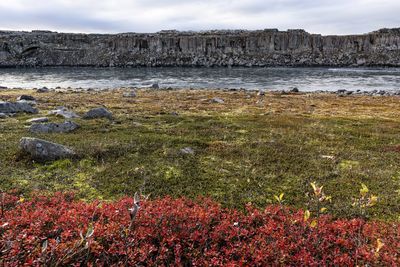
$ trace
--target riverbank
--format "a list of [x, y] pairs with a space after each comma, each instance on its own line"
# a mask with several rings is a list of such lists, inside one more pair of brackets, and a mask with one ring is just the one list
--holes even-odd
[[[194, 197], [199, 195], [208, 196], [228, 207], [243, 208], [244, 204], [250, 202], [259, 207], [275, 202], [274, 196], [284, 192], [285, 204], [301, 208], [307, 207], [308, 199], [305, 194], [311, 190], [310, 182], [317, 181], [333, 199], [327, 208], [330, 214], [341, 217], [354, 217], [357, 213], [350, 198], [358, 196], [361, 181], [379, 198], [378, 204], [370, 209], [369, 218], [395, 220], [400, 212], [400, 123], [399, 96], [375, 96], [323, 93], [267, 92], [261, 95], [254, 91], [182, 90], [164, 90], [136, 89], [135, 96], [125, 94], [131, 90], [94, 91], [62, 90], [41, 93], [31, 90], [15, 90], [5, 89], [0, 91], [0, 100], [13, 101], [22, 94], [36, 97], [39, 115], [20, 114], [0, 120], [0, 137], [2, 148], [0, 159], [0, 185], [2, 190], [16, 189], [27, 195], [31, 190], [51, 191], [74, 190], [81, 199], [113, 199], [142, 189], [143, 194], [150, 194], [150, 198], [158, 198], [166, 195]], [[113, 120], [102, 119], [94, 120], [73, 119], [81, 128], [69, 133], [41, 134], [28, 133], [26, 120], [47, 115], [52, 123], [64, 120], [47, 114], [59, 106], [64, 106], [80, 115], [92, 108], [104, 106], [113, 113]], [[77, 152], [77, 158], [38, 164], [19, 152], [19, 139], [26, 136], [36, 137], [69, 146]]]

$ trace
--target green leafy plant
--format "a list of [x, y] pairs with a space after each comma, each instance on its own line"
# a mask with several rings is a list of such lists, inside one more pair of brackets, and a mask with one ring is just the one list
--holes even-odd
[[326, 195], [323, 191], [323, 186], [319, 186], [316, 182], [311, 182], [310, 184], [313, 190], [312, 194], [307, 193], [307, 197], [308, 196], [310, 200], [308, 204], [309, 208], [304, 213], [304, 221], [308, 221], [310, 218], [312, 213], [315, 214], [314, 218], [310, 223], [310, 227], [314, 228], [318, 226], [318, 222], [321, 215], [327, 212], [327, 207], [324, 206], [327, 202], [331, 202], [332, 197], [328, 195]]

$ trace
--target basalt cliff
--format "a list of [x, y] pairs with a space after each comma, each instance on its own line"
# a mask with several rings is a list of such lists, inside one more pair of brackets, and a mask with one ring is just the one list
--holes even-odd
[[0, 67], [74, 66], [118, 66], [122, 67], [151, 66], [302, 66], [400, 66], [400, 28], [395, 29], [384, 29], [361, 35], [329, 36], [308, 33], [303, 30], [297, 30], [279, 31], [275, 29], [270, 29], [254, 31], [244, 31], [240, 30], [230, 31], [184, 32], [172, 31], [166, 31], [150, 34], [127, 33], [119, 34], [77, 34], [42, 31], [22, 32], [0, 31]]

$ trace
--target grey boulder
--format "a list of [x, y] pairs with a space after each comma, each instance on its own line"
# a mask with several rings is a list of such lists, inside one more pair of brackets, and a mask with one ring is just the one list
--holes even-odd
[[0, 113], [0, 119], [4, 119], [8, 117], [5, 113]]
[[103, 118], [107, 118], [111, 120], [112, 118], [112, 113], [105, 108], [103, 107], [98, 107], [100, 108], [95, 108], [88, 111], [83, 117], [85, 119], [90, 119]]
[[30, 132], [35, 133], [66, 133], [71, 132], [79, 128], [79, 125], [75, 123], [70, 121], [67, 121], [63, 123], [49, 123], [43, 124], [41, 123], [32, 125], [29, 130]]
[[33, 107], [32, 104], [24, 101], [14, 102], [16, 103], [10, 102], [8, 102], [0, 101], [0, 113], [6, 113], [4, 114], [11, 113], [17, 113], [22, 112], [36, 114], [38, 113], [38, 109]]
[[27, 137], [23, 137], [20, 141], [20, 147], [23, 152], [29, 155], [33, 159], [43, 161], [50, 161], [65, 158], [70, 158], [76, 156], [75, 152], [71, 149], [62, 145], [50, 142], [40, 139]]
[[31, 101], [36, 101], [36, 100], [33, 96], [27, 95], [22, 95], [17, 98], [18, 101], [22, 100]]
[[49, 92], [49, 89], [47, 87], [43, 87], [39, 89], [38, 88], [36, 92], [39, 93], [45, 93]]

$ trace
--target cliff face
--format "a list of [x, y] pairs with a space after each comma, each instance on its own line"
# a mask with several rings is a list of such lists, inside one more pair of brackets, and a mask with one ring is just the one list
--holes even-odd
[[130, 33], [110, 35], [106, 34], [72, 34], [40, 31], [26, 32], [0, 32], [0, 67], [13, 66], [400, 66], [400, 28], [396, 29], [385, 29], [362, 35], [334, 36], [325, 36], [308, 33], [302, 30], [294, 30], [282, 31], [275, 30], [247, 31], [227, 31], [185, 32], [167, 31], [151, 34], [140, 34]]

